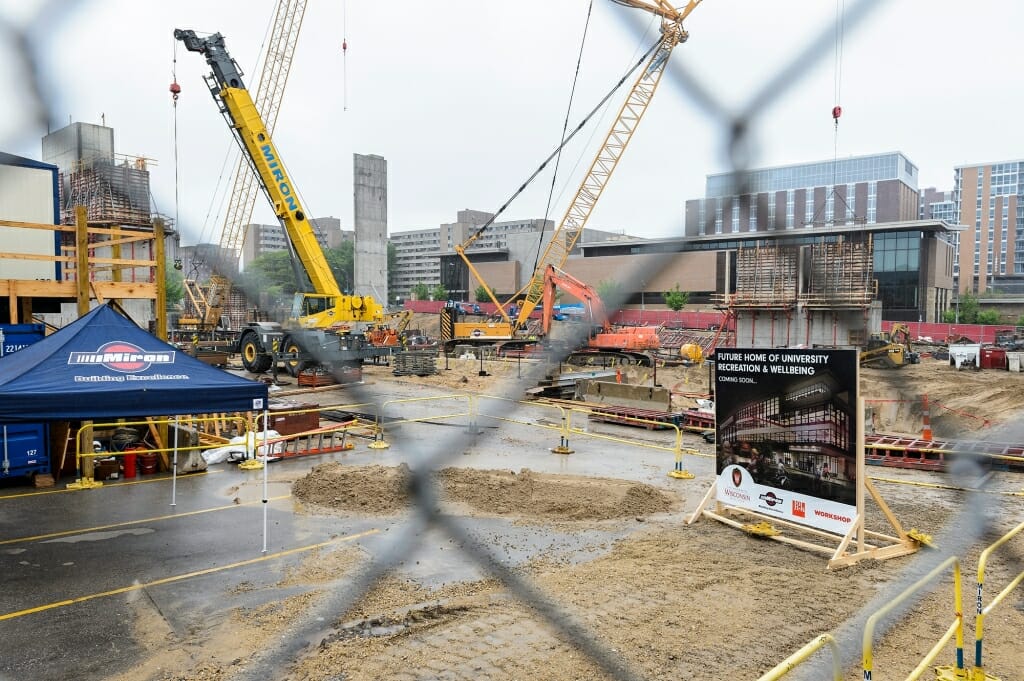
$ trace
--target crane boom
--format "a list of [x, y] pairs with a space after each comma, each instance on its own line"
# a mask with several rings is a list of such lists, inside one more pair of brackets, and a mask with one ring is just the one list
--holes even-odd
[[590, 216], [646, 110], [656, 90], [673, 49], [688, 38], [688, 33], [682, 28], [682, 22], [702, 0], [691, 0], [683, 9], [677, 10], [664, 0], [615, 0], [618, 4], [648, 11], [662, 18], [661, 41], [635, 82], [561, 222], [554, 232], [526, 288], [526, 295], [515, 322], [518, 328], [523, 327], [544, 296], [544, 277], [549, 265], [560, 270], [579, 239]]
[[[280, 0], [278, 3], [259, 81], [256, 91], [255, 106], [262, 115], [267, 134], [273, 134], [294, 55], [306, 7], [307, 0]], [[235, 261], [240, 257], [245, 236], [245, 226], [250, 222], [256, 198], [256, 170], [252, 165], [247, 154], [241, 154], [234, 172], [233, 190], [230, 195], [220, 242], [222, 252], [231, 254]]]
[[205, 38], [198, 38], [194, 31], [175, 30], [175, 37], [182, 40], [188, 50], [203, 53], [214, 73], [208, 80], [211, 92], [229, 123], [237, 139], [252, 163], [275, 213], [281, 222], [316, 294], [340, 298], [341, 293], [297, 194], [259, 113], [243, 82], [239, 68], [227, 52], [223, 36], [219, 32]]

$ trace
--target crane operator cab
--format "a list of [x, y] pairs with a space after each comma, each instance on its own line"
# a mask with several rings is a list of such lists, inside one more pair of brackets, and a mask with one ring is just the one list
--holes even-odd
[[297, 320], [300, 326], [310, 328], [319, 326], [318, 322], [325, 317], [333, 316], [335, 304], [334, 297], [297, 292], [293, 298], [292, 317]]

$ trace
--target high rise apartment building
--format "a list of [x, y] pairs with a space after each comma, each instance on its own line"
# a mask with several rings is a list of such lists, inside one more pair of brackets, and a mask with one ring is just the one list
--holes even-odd
[[1024, 174], [1024, 160], [1006, 162], [959, 166], [954, 169], [953, 201], [958, 223], [962, 226], [959, 235], [954, 272], [959, 291], [981, 293], [993, 288], [1001, 291], [1016, 293], [1024, 292]]

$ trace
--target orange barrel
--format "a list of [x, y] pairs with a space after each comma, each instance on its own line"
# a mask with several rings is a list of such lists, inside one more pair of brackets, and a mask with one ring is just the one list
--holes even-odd
[[139, 473], [143, 475], [156, 473], [157, 468], [157, 453], [144, 453], [138, 455]]

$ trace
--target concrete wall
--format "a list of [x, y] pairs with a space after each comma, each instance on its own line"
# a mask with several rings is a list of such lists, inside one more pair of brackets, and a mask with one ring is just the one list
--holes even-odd
[[354, 154], [354, 226], [355, 234], [354, 293], [361, 295], [372, 295], [381, 305], [387, 305], [389, 301], [387, 259], [387, 161], [381, 156]]
[[738, 347], [768, 348], [801, 346], [850, 347], [859, 347], [863, 345], [868, 335], [881, 329], [881, 304], [876, 302], [866, 315], [860, 310], [849, 311], [808, 309], [800, 305], [790, 313], [780, 310], [737, 310], [736, 327], [736, 343]]
[[573, 276], [595, 287], [603, 280], [616, 280], [624, 284], [633, 279], [633, 286], [625, 286], [625, 294], [638, 293], [642, 290], [651, 295], [651, 304], [663, 305], [660, 293], [672, 289], [677, 283], [681, 291], [698, 292], [715, 290], [717, 256], [715, 251], [696, 251], [671, 254], [647, 254], [621, 255], [593, 258], [568, 258], [565, 269]]
[[[11, 221], [53, 224], [55, 219], [54, 171], [46, 169], [0, 164], [0, 218]], [[7, 227], [0, 227], [0, 251], [11, 253], [54, 256], [56, 252], [55, 232], [43, 230]], [[56, 280], [58, 267], [52, 262], [15, 259], [0, 259], [0, 278], [28, 280]]]

